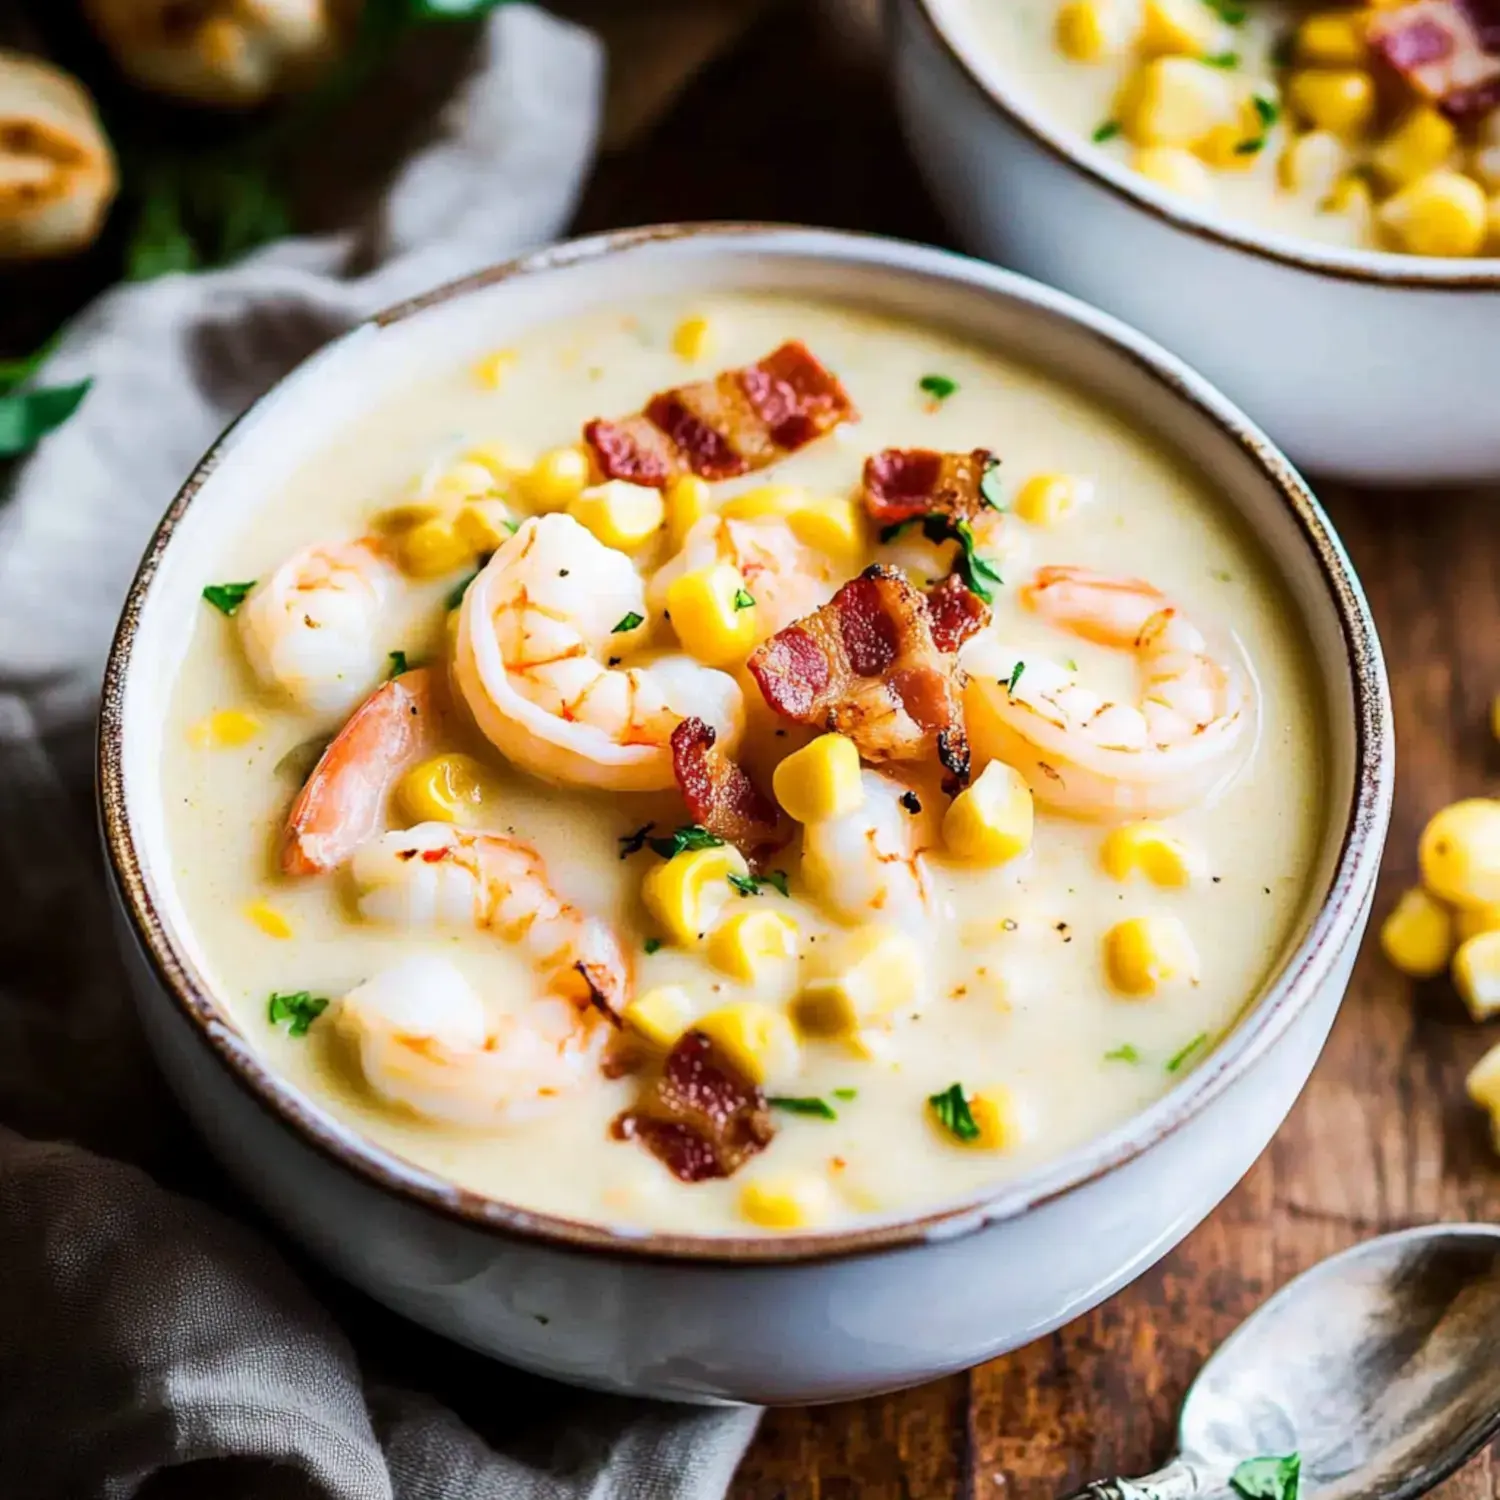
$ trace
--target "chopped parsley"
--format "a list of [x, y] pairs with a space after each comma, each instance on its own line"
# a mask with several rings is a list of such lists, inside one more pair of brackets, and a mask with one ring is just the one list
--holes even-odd
[[644, 616], [637, 612], [631, 611], [624, 615], [612, 628], [611, 633], [625, 633], [633, 631], [640, 627], [644, 622]]
[[1246, 1460], [1237, 1465], [1230, 1478], [1230, 1485], [1245, 1500], [1297, 1500], [1300, 1486], [1300, 1455], [1296, 1452], [1283, 1456], [1261, 1456]]
[[795, 1114], [819, 1118], [832, 1121], [837, 1119], [837, 1113], [829, 1103], [820, 1097], [769, 1096], [767, 1102], [770, 1106]]
[[233, 616], [255, 586], [255, 580], [208, 585], [202, 591], [202, 597], [210, 604], [226, 616]]
[[1267, 145], [1267, 138], [1263, 136], [1239, 141], [1233, 148], [1233, 154], [1237, 156], [1251, 156], [1259, 154]]
[[646, 845], [648, 836], [656, 825], [651, 821], [632, 832], [616, 838], [621, 848], [619, 856], [621, 860], [641, 851]]
[[478, 575], [477, 570], [468, 575], [457, 584], [447, 597], [445, 603], [445, 608], [450, 611], [457, 608], [461, 605], [467, 589]]
[[1076, 659], [1070, 657], [1065, 659], [1065, 666], [1071, 671], [1075, 673], [1079, 671], [1079, 667]]
[[733, 599], [733, 605], [737, 612], [754, 606], [756, 602], [753, 596], [744, 588], [739, 588]]
[[330, 1002], [326, 997], [317, 997], [306, 991], [287, 993], [271, 993], [268, 1004], [268, 1015], [270, 1022], [274, 1025], [286, 1022], [288, 1036], [299, 1038], [305, 1036], [313, 1023], [326, 1009]]
[[669, 837], [648, 839], [649, 846], [664, 859], [670, 859], [683, 852], [722, 846], [726, 841], [697, 824], [679, 826]]
[[856, 1088], [848, 1087], [836, 1088], [832, 1090], [834, 1097], [846, 1101], [851, 1101], [857, 1097], [858, 1091]]
[[959, 388], [958, 383], [946, 376], [939, 374], [927, 374], [918, 381], [918, 388], [938, 402], [942, 402], [956, 393]]
[[388, 653], [388, 658], [390, 665], [387, 675], [388, 679], [394, 679], [410, 670], [407, 654], [402, 650], [393, 650]]
[[1239, 53], [1234, 51], [1226, 51], [1219, 53], [1202, 56], [1201, 61], [1208, 66], [1225, 70], [1234, 70], [1240, 65], [1241, 57]]
[[974, 1119], [961, 1084], [956, 1082], [941, 1092], [928, 1097], [927, 1103], [940, 1125], [960, 1142], [968, 1142], [979, 1138], [980, 1130]]
[[643, 946], [644, 950], [647, 955], [651, 955], [660, 950], [663, 945], [662, 940], [654, 936], [645, 938]]
[[1139, 1051], [1132, 1045], [1127, 1043], [1117, 1047], [1104, 1054], [1104, 1060], [1108, 1062], [1117, 1061], [1136, 1065], [1141, 1060]]
[[1014, 695], [1015, 690], [1024, 673], [1026, 665], [1024, 661], [1017, 661], [1009, 678], [1006, 685], [1008, 695]]
[[1247, 15], [1245, 7], [1236, 0], [1204, 0], [1205, 4], [1226, 24], [1236, 27], [1240, 26], [1245, 22]]
[[784, 897], [789, 897], [788, 877], [784, 870], [776, 870], [764, 876], [742, 876], [731, 873], [727, 878], [729, 882], [742, 897], [757, 896], [768, 885]]
[[1098, 144], [1102, 144], [1122, 134], [1122, 125], [1116, 120], [1111, 119], [1103, 122], [1092, 132], [1092, 140]]
[[1166, 1062], [1165, 1067], [1167, 1072], [1174, 1073], [1180, 1070], [1184, 1064], [1208, 1042], [1209, 1038], [1207, 1031], [1197, 1035]]
[[878, 539], [883, 544], [893, 541], [910, 526], [919, 523], [927, 540], [935, 544], [951, 541], [958, 543], [960, 552], [954, 563], [954, 570], [968, 589], [987, 603], [993, 603], [993, 588], [1004, 583], [998, 568], [977, 553], [977, 544], [969, 521], [958, 520], [937, 511], [888, 525], [879, 532]]
[[992, 458], [985, 467], [978, 486], [981, 499], [984, 505], [998, 511], [1004, 511], [1006, 507], [1001, 495], [1000, 461]]
[[1277, 102], [1262, 95], [1252, 95], [1252, 103], [1262, 123], [1268, 128], [1276, 124], [1280, 115], [1280, 108]]

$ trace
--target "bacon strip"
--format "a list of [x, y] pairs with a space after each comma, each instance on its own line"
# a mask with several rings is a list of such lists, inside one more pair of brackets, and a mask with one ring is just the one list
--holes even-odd
[[676, 726], [670, 741], [675, 776], [691, 817], [709, 832], [736, 846], [757, 871], [766, 859], [789, 841], [789, 832], [776, 804], [755, 785], [746, 771], [716, 744], [716, 731], [702, 720], [691, 716]]
[[618, 420], [595, 419], [584, 426], [584, 436], [604, 477], [659, 488], [687, 472], [714, 482], [760, 469], [815, 440], [845, 420], [858, 420], [858, 413], [841, 384], [800, 341], [789, 341], [755, 364], [723, 372], [714, 379], [661, 392], [651, 398], [643, 412]]
[[933, 639], [941, 653], [952, 654], [990, 621], [990, 607], [964, 583], [956, 573], [951, 573], [926, 593], [926, 601]]
[[747, 664], [768, 704], [785, 718], [848, 735], [867, 761], [912, 761], [937, 756], [955, 787], [968, 783], [969, 753], [952, 656], [943, 654], [936, 643], [927, 603], [900, 571], [877, 563], [844, 585], [827, 605], [774, 635], [753, 652]]
[[1413, 0], [1372, 15], [1367, 34], [1371, 48], [1412, 88], [1454, 118], [1467, 118], [1500, 103], [1500, 4], [1495, 0]]
[[764, 1093], [720, 1056], [703, 1033], [690, 1030], [672, 1047], [659, 1074], [647, 1086], [635, 1107], [619, 1115], [612, 1128], [617, 1139], [640, 1139], [680, 1181], [690, 1183], [728, 1176], [769, 1143], [775, 1133]]
[[985, 474], [998, 460], [990, 450], [979, 448], [967, 453], [944, 453], [933, 450], [889, 448], [867, 458], [863, 473], [863, 498], [868, 515], [879, 526], [898, 524], [931, 514], [940, 514], [956, 520], [971, 520], [985, 504], [980, 485]]

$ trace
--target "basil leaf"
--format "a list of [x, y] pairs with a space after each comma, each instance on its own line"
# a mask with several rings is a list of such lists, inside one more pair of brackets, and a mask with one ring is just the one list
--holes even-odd
[[64, 423], [78, 408], [91, 386], [89, 379], [70, 386], [48, 387], [0, 396], [0, 457], [13, 457], [28, 452], [46, 435]]
[[942, 1127], [961, 1142], [968, 1142], [979, 1138], [980, 1130], [974, 1119], [960, 1083], [955, 1082], [942, 1092], [929, 1096], [927, 1102]]
[[255, 580], [207, 585], [202, 591], [202, 596], [207, 602], [226, 616], [233, 616], [255, 586]]

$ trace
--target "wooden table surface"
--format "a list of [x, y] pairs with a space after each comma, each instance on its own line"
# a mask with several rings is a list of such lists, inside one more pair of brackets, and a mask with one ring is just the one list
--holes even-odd
[[[1489, 1043], [1442, 982], [1416, 989], [1385, 966], [1371, 941], [1318, 1069], [1286, 1124], [1242, 1185], [1174, 1254], [1102, 1308], [1021, 1352], [907, 1393], [832, 1407], [770, 1412], [736, 1482], [734, 1500], [936, 1500], [962, 1496], [1051, 1497], [1098, 1475], [1147, 1473], [1171, 1453], [1176, 1406], [1203, 1359], [1265, 1296], [1318, 1259], [1365, 1236], [1416, 1223], [1500, 1216], [1500, 1164], [1490, 1151], [1484, 1118], [1463, 1099], [1463, 1074]], [[879, 76], [789, 5], [775, 11], [693, 86], [647, 143], [602, 166], [580, 216], [583, 229], [675, 218], [767, 218], [864, 229], [946, 244], [945, 232], [914, 173]], [[1365, 583], [1390, 662], [1399, 744], [1396, 813], [1376, 921], [1415, 872], [1415, 840], [1429, 811], [1457, 796], [1495, 789], [1500, 756], [1487, 728], [1489, 699], [1500, 687], [1500, 495], [1378, 496], [1322, 487], [1321, 494]], [[1495, 1459], [1488, 1453], [1443, 1487], [1445, 1498], [1496, 1495]]]

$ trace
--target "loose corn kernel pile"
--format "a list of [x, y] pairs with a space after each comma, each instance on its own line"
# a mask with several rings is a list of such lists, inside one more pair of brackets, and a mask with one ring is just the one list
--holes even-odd
[[1126, 67], [1111, 119], [1101, 122], [1095, 137], [1101, 143], [1119, 137], [1136, 171], [1172, 192], [1204, 201], [1214, 197], [1217, 173], [1253, 171], [1260, 162], [1274, 162], [1267, 189], [1308, 197], [1322, 213], [1348, 215], [1358, 241], [1402, 253], [1445, 258], [1500, 254], [1500, 108], [1461, 128], [1372, 56], [1366, 31], [1381, 2], [1304, 12], [1262, 61], [1255, 56], [1260, 32], [1237, 9], [1184, 0], [1067, 0], [1056, 11], [1054, 42], [1061, 54], [1081, 64]]

